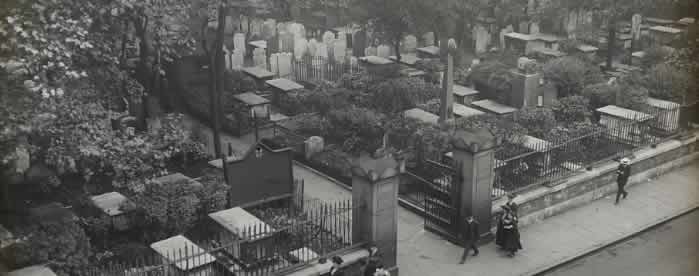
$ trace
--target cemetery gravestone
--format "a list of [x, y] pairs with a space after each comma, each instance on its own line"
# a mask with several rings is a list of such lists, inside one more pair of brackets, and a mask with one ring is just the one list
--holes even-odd
[[307, 48], [309, 56], [316, 56], [316, 54], [318, 50], [318, 43], [315, 39], [311, 39], [308, 44], [308, 48]]
[[365, 49], [365, 56], [376, 56], [377, 54], [377, 48], [372, 46], [371, 46]]
[[490, 35], [489, 34], [485, 27], [481, 25], [476, 25], [478, 26], [474, 27], [474, 32], [473, 36], [475, 39], [475, 49], [476, 53], [484, 53], [487, 49], [489, 42]]
[[231, 60], [231, 69], [234, 70], [240, 70], [243, 68], [244, 64], [244, 48], [242, 49], [234, 49]]
[[292, 60], [292, 54], [290, 53], [280, 53], [278, 57], [278, 64], [279, 76], [283, 78], [288, 76], [292, 74], [291, 66]]
[[324, 141], [322, 137], [316, 136], [312, 136], [305, 141], [305, 150], [306, 148], [305, 155], [307, 159], [308, 159], [315, 154], [323, 151], [324, 149]]
[[353, 49], [353, 56], [360, 57], [365, 55], [366, 39], [366, 32], [363, 30], [359, 30], [361, 31], [356, 32], [353, 38], [352, 45]]
[[249, 33], [250, 29], [249, 30], [250, 25], [250, 21], [248, 17], [244, 15], [241, 15], [240, 17], [241, 31], [245, 34]]
[[346, 44], [339, 40], [334, 41], [333, 53], [333, 57], [336, 62], [344, 63], [347, 47], [346, 49]]
[[270, 72], [271, 72], [276, 75], [278, 75], [279, 72], [278, 69], [279, 60], [278, 59], [279, 53], [275, 53], [270, 56], [269, 64], [270, 62]]
[[384, 58], [389, 58], [390, 54], [390, 47], [387, 45], [380, 45], [377, 49], [377, 56]]
[[224, 57], [225, 63], [225, 68], [229, 70], [231, 69], [231, 54], [227, 47], [223, 46]]
[[290, 32], [285, 31], [280, 33], [280, 52], [290, 52], [294, 51], [294, 34]]
[[514, 32], [514, 29], [512, 25], [508, 25], [507, 27], [502, 30], [501, 31], [499, 37], [500, 41], [500, 47], [503, 48], [505, 47], [505, 34], [509, 33]]
[[263, 38], [265, 39], [269, 39], [275, 36], [277, 32], [276, 25], [276, 20], [274, 19], [268, 19], [263, 22]]
[[356, 73], [353, 71], [355, 67], [356, 68], [357, 68], [358, 62], [358, 58], [354, 56], [351, 56], [350, 59], [350, 73]]
[[265, 49], [261, 48], [255, 48], [253, 51], [253, 62], [255, 67], [258, 67], [266, 70], [267, 69], [266, 58], [266, 53]]
[[331, 45], [334, 41], [335, 40], [335, 36], [334, 33], [330, 32], [331, 31], [327, 31], [323, 34], [322, 38], [322, 42], [327, 45]]
[[246, 51], [246, 41], [245, 34], [243, 33], [236, 33], [233, 40], [234, 42], [234, 49], [236, 50], [240, 50], [242, 53], [244, 55]]
[[262, 36], [262, 32], [263, 20], [258, 18], [252, 19], [250, 31], [251, 35], [252, 36], [256, 36], [260, 37]]
[[403, 47], [403, 48], [406, 53], [412, 53], [416, 52], [417, 46], [417, 38], [413, 35], [409, 35], [404, 38]]
[[428, 32], [423, 35], [423, 42], [425, 46], [432, 46], [434, 45], [434, 41], [435, 37], [433, 32]]
[[532, 22], [530, 25], [530, 34], [538, 34], [540, 33], [539, 24], [536, 22]]
[[328, 58], [328, 46], [324, 43], [318, 43], [317, 46], [316, 55], [317, 57]]
[[302, 38], [297, 38], [294, 44], [294, 55], [296, 59], [297, 60], [301, 60], [304, 55], [306, 52], [308, 47], [308, 43], [306, 39]]

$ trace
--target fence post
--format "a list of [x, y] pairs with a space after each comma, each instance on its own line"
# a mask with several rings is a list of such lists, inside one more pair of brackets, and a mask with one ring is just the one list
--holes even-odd
[[398, 275], [397, 260], [397, 199], [400, 169], [400, 163], [390, 156], [375, 159], [367, 156], [360, 158], [358, 164], [353, 167], [352, 190], [352, 202], [354, 210], [352, 214], [352, 235], [353, 243], [360, 242], [374, 243], [381, 253], [383, 263], [393, 276]]
[[453, 155], [457, 177], [455, 194], [458, 221], [457, 225], [461, 226], [466, 216], [471, 215], [480, 222], [480, 227], [479, 232], [481, 236], [480, 242], [488, 242], [493, 239], [490, 231], [492, 217], [491, 213], [492, 207], [492, 187], [494, 179], [494, 150], [498, 143], [495, 138], [489, 131], [482, 129], [472, 129], [455, 131], [452, 142], [454, 148]]

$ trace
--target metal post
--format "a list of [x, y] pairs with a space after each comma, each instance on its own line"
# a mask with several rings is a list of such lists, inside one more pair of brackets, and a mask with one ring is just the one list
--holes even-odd
[[258, 125], [256, 113], [253, 108], [253, 113], [252, 111], [253, 116], [254, 126], [255, 142], [257, 143], [259, 140]]

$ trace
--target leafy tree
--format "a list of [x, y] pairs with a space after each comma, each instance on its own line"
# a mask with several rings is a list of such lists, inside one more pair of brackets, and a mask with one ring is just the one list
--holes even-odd
[[398, 78], [387, 80], [377, 84], [370, 89], [370, 103], [373, 108], [382, 112], [389, 114], [401, 112], [414, 107], [418, 104], [438, 96], [439, 90], [437, 87], [427, 83], [421, 79], [415, 78]]
[[649, 90], [643, 86], [643, 81], [639, 75], [634, 73], [634, 74], [625, 77], [620, 80], [618, 85], [620, 86], [619, 92], [616, 96], [616, 105], [622, 107], [640, 111], [644, 111], [647, 106], [647, 99], [649, 95]]
[[672, 101], [683, 104], [690, 102], [697, 98], [696, 91], [696, 79], [691, 76], [688, 72], [678, 69], [668, 64], [658, 64], [651, 68], [645, 76], [645, 87], [649, 90], [649, 94], [654, 97]]
[[455, 129], [472, 129], [485, 128], [490, 131], [492, 135], [504, 141], [508, 141], [516, 144], [521, 143], [523, 136], [528, 133], [527, 129], [518, 123], [511, 120], [507, 119], [489, 113], [465, 118], [459, 118], [455, 120]]
[[551, 108], [553, 110], [556, 120], [562, 122], [566, 123], [581, 122], [587, 121], [589, 117], [592, 114], [589, 109], [590, 103], [589, 99], [579, 95], [560, 98], [554, 102]]
[[50, 267], [60, 275], [76, 275], [84, 269], [88, 267], [91, 254], [91, 247], [90, 242], [84, 231], [76, 222], [70, 221], [44, 221], [30, 226], [22, 232], [27, 233], [22, 242], [15, 244], [11, 250], [14, 254], [11, 258], [15, 261], [17, 265], [23, 266], [48, 263]]
[[343, 141], [343, 148], [345, 151], [357, 154], [363, 152], [368, 152], [372, 153], [380, 147], [384, 132], [382, 123], [384, 119], [384, 115], [369, 109], [352, 107], [335, 110], [329, 112], [326, 119], [328, 123], [327, 136], [330, 141]]
[[410, 33], [414, 28], [414, 22], [413, 18], [414, 14], [411, 14], [410, 6], [413, 5], [414, 0], [357, 0], [357, 4], [363, 7], [366, 12], [364, 20], [372, 27], [373, 31], [377, 33], [392, 45], [396, 54], [397, 59], [401, 60], [400, 49], [400, 44], [404, 36]]
[[616, 95], [619, 93], [620, 87], [615, 85], [611, 85], [607, 83], [597, 83], [599, 84], [590, 85], [584, 88], [582, 95], [588, 99], [589, 99], [591, 109], [596, 109], [608, 105], [612, 105], [616, 104]]
[[145, 186], [145, 190], [140, 194], [133, 198], [134, 203], [142, 210], [146, 225], [154, 226], [156, 235], [161, 237], [184, 233], [192, 227], [198, 218], [198, 211], [200, 208], [201, 201], [196, 194], [198, 188], [193, 186], [189, 181], [184, 180], [163, 184], [151, 183]]
[[578, 95], [586, 85], [597, 83], [602, 81], [602, 76], [597, 66], [587, 63], [575, 57], [569, 56], [549, 60], [543, 66], [543, 74], [546, 79], [553, 82], [556, 86], [559, 93], [559, 97], [564, 97], [572, 95]]
[[550, 130], [557, 126], [557, 122], [553, 110], [548, 108], [533, 107], [535, 108], [525, 108], [521, 109], [515, 114], [516, 122], [528, 129], [528, 133], [533, 136], [540, 138], [544, 137]]

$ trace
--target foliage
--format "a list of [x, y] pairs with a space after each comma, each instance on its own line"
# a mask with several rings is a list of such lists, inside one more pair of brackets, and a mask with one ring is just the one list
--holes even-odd
[[298, 132], [304, 136], [322, 136], [327, 134], [327, 130], [329, 126], [327, 121], [322, 117], [315, 114], [307, 114], [301, 114], [291, 117], [287, 122], [288, 125], [292, 125], [292, 129]]
[[352, 171], [351, 173], [352, 166], [352, 156], [348, 154], [343, 150], [334, 145], [329, 145], [321, 152], [314, 154], [311, 158], [311, 162], [319, 164], [323, 167], [331, 170], [336, 174], [344, 178], [352, 178]]
[[23, 233], [27, 233], [23, 242], [17, 243], [10, 250], [14, 255], [10, 258], [15, 261], [17, 265], [23, 266], [48, 263], [51, 268], [60, 275], [76, 275], [83, 269], [87, 268], [91, 254], [91, 247], [90, 242], [84, 231], [76, 222], [67, 220], [63, 221], [45, 221], [39, 222], [22, 231]]
[[530, 135], [540, 138], [545, 136], [549, 131], [555, 127], [557, 123], [553, 110], [545, 107], [526, 107], [528, 108], [523, 108], [516, 112], [515, 117], [516, 118], [515, 122], [527, 128]]
[[327, 133], [324, 137], [331, 141], [341, 141], [343, 150], [349, 152], [357, 154], [364, 151], [369, 152], [373, 152], [380, 147], [383, 135], [382, 123], [385, 116], [369, 109], [353, 107], [349, 107], [343, 109], [333, 110], [329, 112], [326, 119], [328, 123]]
[[433, 114], [438, 114], [440, 110], [441, 102], [442, 101], [438, 98], [435, 98], [428, 100], [425, 103], [419, 104], [418, 103], [417, 107], [426, 111]]
[[0, 156], [3, 156], [0, 160], [0, 165], [5, 165], [9, 164], [17, 158], [15, 151], [17, 144], [17, 137], [28, 132], [28, 123], [32, 117], [37, 115], [33, 107], [39, 100], [39, 96], [28, 91], [22, 84], [19, 79], [11, 75], [4, 70], [0, 69]]
[[634, 110], [645, 110], [647, 103], [647, 99], [649, 95], [649, 90], [643, 86], [643, 81], [640, 76], [636, 74], [632, 74], [621, 79], [619, 82], [620, 89], [616, 99], [616, 105], [626, 108]]
[[489, 113], [465, 118], [460, 118], [456, 119], [455, 124], [456, 129], [472, 129], [485, 128], [490, 131], [492, 135], [504, 141], [509, 141], [516, 144], [522, 142], [523, 136], [528, 133], [527, 129], [518, 123]]
[[193, 186], [189, 181], [184, 180], [167, 183], [150, 183], [145, 186], [145, 190], [140, 194], [133, 198], [134, 203], [143, 212], [145, 224], [154, 226], [156, 235], [163, 237], [183, 233], [190, 229], [198, 218], [197, 212], [200, 208], [201, 201], [197, 196], [197, 187]]
[[207, 174], [201, 177], [198, 181], [203, 185], [202, 189], [198, 190], [197, 197], [201, 200], [200, 209], [200, 214], [204, 215], [225, 209], [228, 202], [228, 195], [230, 188], [226, 183], [222, 174], [217, 172], [214, 174]]
[[[486, 61], [479, 64], [473, 68], [471, 75], [473, 81], [479, 91], [485, 92], [489, 92], [496, 101], [503, 103], [508, 103], [510, 100], [510, 92], [512, 88], [511, 82], [513, 77], [508, 66], [499, 62]], [[486, 87], [479, 88], [484, 85]]]
[[558, 93], [559, 97], [564, 97], [572, 95], [579, 95], [584, 87], [587, 85], [600, 82], [602, 77], [598, 67], [591, 64], [588, 64], [578, 58], [570, 56], [564, 56], [566, 57], [557, 58], [549, 61], [543, 65], [543, 74], [546, 79], [553, 82], [558, 89]]
[[641, 60], [641, 63], [644, 68], [651, 68], [666, 61], [672, 52], [670, 49], [658, 45], [654, 45], [644, 50], [645, 54]]
[[444, 71], [445, 65], [438, 59], [422, 59], [418, 61], [415, 65], [417, 69], [424, 71], [426, 74], [426, 81], [432, 83], [439, 83], [439, 72]]
[[556, 120], [564, 123], [581, 122], [586, 121], [592, 113], [589, 109], [590, 103], [589, 99], [578, 95], [574, 95], [576, 96], [571, 96], [560, 98], [553, 103], [551, 107], [554, 113]]
[[557, 126], [552, 129], [541, 138], [551, 142], [556, 143], [560, 143], [584, 136], [588, 134], [594, 133], [600, 130], [600, 127], [589, 122], [573, 122], [568, 124]]
[[[364, 8], [363, 10], [367, 11], [366, 17], [361, 21], [367, 21], [372, 31], [380, 36], [387, 42], [394, 46], [394, 49], [400, 49], [400, 44], [404, 35], [409, 33], [414, 28], [413, 23], [414, 23], [413, 16], [409, 8], [414, 0], [357, 0], [356, 3]], [[396, 51], [398, 59], [400, 57], [400, 51]]]
[[689, 73], [678, 69], [668, 64], [658, 64], [651, 68], [645, 76], [645, 87], [649, 89], [649, 94], [653, 97], [683, 104], [697, 98], [696, 93], [696, 79], [692, 77]]
[[427, 100], [438, 96], [439, 90], [436, 86], [429, 84], [418, 78], [405, 77], [386, 80], [371, 87], [369, 93], [370, 93], [369, 100], [373, 109], [389, 114], [401, 112], [414, 107], [418, 104], [426, 102]]
[[596, 109], [604, 106], [617, 104], [616, 103], [617, 94], [620, 93], [620, 87], [615, 85], [611, 85], [607, 83], [597, 83], [599, 84], [590, 85], [584, 88], [582, 94], [589, 100], [591, 109]]

